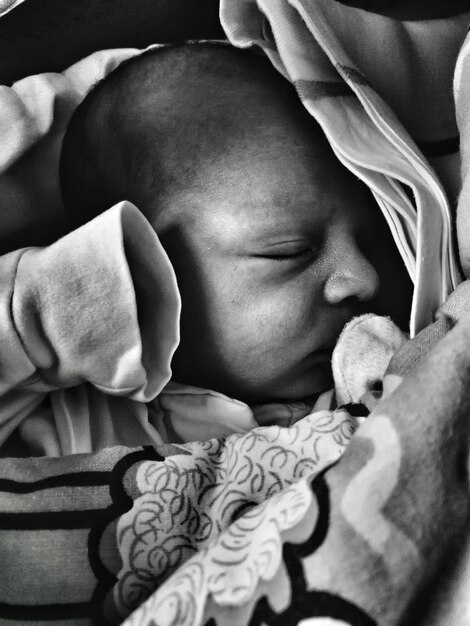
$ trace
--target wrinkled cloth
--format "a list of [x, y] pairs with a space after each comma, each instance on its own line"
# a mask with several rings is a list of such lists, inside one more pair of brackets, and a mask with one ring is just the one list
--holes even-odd
[[[302, 475], [293, 476], [297, 463], [285, 463], [282, 453], [276, 468], [287, 482], [259, 502], [256, 479], [246, 483], [249, 493], [236, 501], [239, 507], [246, 501], [248, 510], [234, 517], [230, 525], [219, 524], [217, 535], [201, 547], [125, 622], [126, 626], [147, 626], [157, 619], [159, 624], [202, 625], [213, 619], [215, 624], [253, 624], [298, 622], [355, 624], [425, 624], [462, 626], [470, 614], [470, 605], [461, 585], [468, 582], [468, 552], [466, 539], [470, 498], [468, 478], [470, 383], [470, 337], [469, 284], [464, 283], [439, 313], [434, 329], [426, 334], [427, 351], [422, 349], [423, 336], [405, 343], [392, 360], [383, 384], [387, 391], [366, 420], [361, 422], [339, 461], [325, 468], [303, 465]], [[162, 488], [177, 468], [168, 461], [144, 463], [137, 474], [141, 495], [119, 522], [123, 563], [114, 592], [115, 603], [123, 613], [126, 600], [149, 593], [153, 584], [162, 582], [160, 550], [171, 544], [162, 524], [146, 524], [141, 514], [161, 510], [163, 499]], [[300, 429], [309, 428], [315, 433], [315, 416], [309, 416], [290, 429], [293, 442], [284, 448], [284, 455], [295, 454], [298, 442]], [[445, 333], [437, 329], [442, 319], [452, 320]], [[150, 540], [150, 532], [163, 532], [154, 545]], [[239, 493], [246, 487], [244, 482], [233, 480]], [[343, 408], [344, 425], [353, 418]], [[142, 570], [155, 572], [153, 582]], [[393, 377], [393, 385], [387, 384], [387, 377]], [[240, 465], [234, 475], [243, 475]]]
[[470, 553], [468, 537], [469, 489], [468, 475], [470, 384], [470, 347], [469, 284], [464, 282], [441, 311], [431, 329], [404, 343], [389, 365], [384, 381], [384, 394], [366, 420], [354, 415], [355, 405], [311, 414], [288, 428], [272, 426], [205, 442], [137, 448], [114, 447], [92, 454], [49, 459], [0, 459], [0, 537], [2, 552], [0, 606], [5, 624], [27, 617], [31, 625], [49, 620], [61, 625], [122, 624], [128, 626], [225, 624], [282, 624], [295, 623], [400, 626], [464, 626], [470, 617], [468, 594]]
[[[159, 394], [171, 377], [170, 362], [179, 340], [180, 298], [172, 266], [151, 226], [133, 205], [123, 202], [47, 248], [25, 248], [0, 257], [0, 333], [2, 344], [0, 355], [0, 435], [2, 443], [19, 426], [23, 431], [24, 438], [38, 444], [35, 452], [52, 455], [91, 451], [115, 443], [162, 441], [138, 408]], [[49, 400], [55, 410], [50, 415], [41, 410]], [[37, 418], [28, 418], [37, 411]]]
[[466, 39], [461, 49], [457, 60], [453, 85], [455, 98], [457, 119], [461, 140], [461, 168], [460, 172], [461, 186], [457, 211], [457, 236], [462, 268], [467, 279], [470, 275], [470, 35]]

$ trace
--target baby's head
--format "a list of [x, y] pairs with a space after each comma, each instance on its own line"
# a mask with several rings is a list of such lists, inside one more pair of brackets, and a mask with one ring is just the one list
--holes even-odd
[[302, 106], [293, 87], [277, 73], [264, 57], [222, 45], [195, 44], [154, 50], [126, 62], [93, 89], [73, 117], [65, 139], [61, 163], [61, 180], [66, 209], [74, 224], [82, 223], [124, 198], [136, 204], [152, 224], [173, 264], [182, 298], [181, 341], [172, 363], [174, 381], [214, 389], [252, 403], [278, 399], [296, 399], [315, 394], [329, 385], [331, 351], [345, 322], [366, 310], [390, 315], [404, 326], [408, 318], [411, 291], [406, 273], [382, 216], [368, 190], [337, 161], [319, 127]]

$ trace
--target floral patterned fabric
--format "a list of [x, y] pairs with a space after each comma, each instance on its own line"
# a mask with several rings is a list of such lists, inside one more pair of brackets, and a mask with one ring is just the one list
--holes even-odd
[[[140, 493], [131, 510], [120, 518], [117, 528], [119, 548], [123, 563], [114, 592], [115, 603], [124, 617], [137, 606], [135, 598], [148, 595], [163, 580], [189, 558], [196, 554], [199, 564], [194, 563], [192, 571], [200, 573], [198, 597], [203, 603], [203, 593], [215, 592], [222, 599], [237, 598], [237, 603], [251, 596], [259, 581], [271, 578], [279, 567], [282, 549], [280, 532], [298, 525], [312, 505], [312, 495], [303, 477], [316, 474], [338, 459], [357, 427], [359, 420], [344, 410], [324, 411], [311, 415], [289, 429], [276, 427], [257, 429], [246, 435], [233, 435], [226, 439], [185, 445], [180, 447], [188, 455], [171, 457], [162, 462], [150, 461], [141, 465], [136, 473], [136, 485]], [[202, 610], [200, 605], [183, 623], [192, 624]], [[211, 561], [210, 572], [203, 571], [206, 557]], [[220, 546], [215, 558], [209, 548], [213, 544]]]
[[[126, 622], [126, 626], [221, 624], [349, 624], [353, 626], [379, 624], [430, 624], [441, 614], [442, 624], [449, 623], [439, 610], [439, 601], [429, 599], [426, 607], [420, 606], [420, 593], [429, 584], [453, 544], [466, 530], [469, 499], [467, 470], [468, 448], [468, 410], [470, 398], [470, 319], [461, 312], [467, 308], [470, 290], [465, 282], [447, 304], [434, 324], [403, 348], [393, 360], [385, 380], [385, 395], [351, 440], [340, 460], [321, 469], [295, 453], [296, 445], [308, 431], [308, 448], [324, 441], [325, 431], [315, 440], [309, 417], [282, 434], [293, 439], [279, 450], [270, 442], [267, 458], [262, 451], [267, 442], [256, 433], [224, 444], [224, 468], [229, 458], [238, 460], [231, 475], [239, 477], [250, 488], [238, 490], [238, 480], [225, 480], [218, 486], [217, 473], [204, 470], [188, 493], [211, 514], [203, 525], [201, 516], [191, 517], [192, 508], [176, 490], [171, 498], [188, 529], [197, 518], [198, 529], [185, 538], [180, 522], [172, 526], [174, 535], [181, 539], [181, 553], [172, 545], [176, 558], [163, 557], [161, 540], [149, 541], [150, 529], [162, 528], [162, 490], [168, 483], [168, 473], [158, 461], [142, 464], [136, 476], [142, 495], [134, 501], [133, 507], [119, 522], [121, 554], [124, 560], [114, 598], [122, 611], [133, 590], [147, 586], [139, 599], [155, 585], [159, 588]], [[344, 425], [330, 434], [337, 443], [344, 442], [357, 424], [344, 408], [334, 414]], [[189, 558], [161, 585], [163, 562], [168, 573], [184, 560], [183, 550]], [[269, 459], [268, 468], [277, 467], [275, 483], [271, 480], [272, 470], [263, 471], [260, 466]], [[439, 581], [445, 588], [455, 573], [447, 569], [447, 580]], [[247, 446], [249, 457], [232, 453]], [[452, 607], [462, 617], [468, 606]], [[208, 443], [206, 455], [217, 449], [216, 443]], [[212, 486], [213, 494], [204, 487], [206, 481]], [[258, 466], [248, 460], [259, 459]], [[153, 572], [151, 581], [144, 575]]]

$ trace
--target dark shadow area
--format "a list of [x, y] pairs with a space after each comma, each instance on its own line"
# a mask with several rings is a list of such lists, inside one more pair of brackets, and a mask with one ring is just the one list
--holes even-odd
[[[219, 20], [219, 0], [140, 0], [137, 11], [134, 0], [41, 0], [28, 0], [0, 19], [0, 84], [9, 84], [25, 76], [46, 71], [61, 71], [80, 59], [96, 50], [117, 47], [144, 47], [154, 42], [168, 43], [190, 39], [225, 38]], [[403, 20], [436, 19], [469, 11], [468, 0], [353, 0], [352, 0], [330, 0]]]
[[470, 11], [470, 8], [467, 0], [413, 0], [411, 3], [410, 0], [333, 0], [349, 6], [359, 8], [372, 12], [384, 15], [400, 20], [418, 20], [443, 18]]
[[118, 47], [144, 47], [155, 42], [166, 43], [190, 39], [224, 38], [224, 34], [220, 25], [218, 14], [219, 5], [218, 0], [140, 0], [137, 6], [134, 0], [28, 0], [0, 19], [0, 83], [9, 84], [27, 75], [48, 71], [60, 71], [87, 55], [97, 50]]

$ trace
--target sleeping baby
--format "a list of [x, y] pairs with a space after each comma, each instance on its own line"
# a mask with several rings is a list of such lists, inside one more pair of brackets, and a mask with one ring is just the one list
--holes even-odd
[[[263, 423], [288, 423], [313, 411], [331, 385], [331, 355], [342, 328], [354, 317], [367, 312], [390, 316], [402, 329], [408, 325], [412, 287], [387, 226], [368, 189], [339, 163], [317, 123], [306, 113], [294, 89], [263, 56], [218, 44], [202, 43], [153, 49], [124, 63], [94, 87], [73, 115], [64, 140], [60, 173], [64, 203], [71, 230], [88, 223], [55, 244], [56, 255], [74, 257], [59, 270], [37, 269], [58, 291], [63, 280], [80, 304], [80, 323], [71, 320], [71, 313], [56, 324], [48, 315], [49, 331], [34, 325], [38, 314], [27, 316], [28, 286], [33, 266], [40, 268], [43, 257], [19, 259], [15, 328], [36, 371], [19, 383], [11, 384], [8, 393], [31, 393], [31, 402], [12, 403], [6, 435], [18, 426], [24, 441], [37, 454], [64, 454], [90, 451], [113, 444], [135, 445], [206, 438], [251, 429], [262, 419]], [[136, 358], [144, 374], [144, 383], [124, 383], [134, 352], [124, 344], [113, 316], [121, 305], [118, 291], [109, 290], [108, 270], [133, 279], [141, 344]], [[160, 319], [159, 337], [165, 325], [178, 328], [174, 342], [168, 341], [158, 358], [146, 355], [145, 339]], [[116, 223], [127, 230], [136, 229], [123, 253], [132, 269], [124, 271], [114, 259]], [[70, 345], [69, 351], [58, 349], [44, 367], [32, 354], [41, 340], [48, 348], [55, 341]], [[101, 267], [97, 280], [106, 295], [90, 290], [94, 265]], [[61, 295], [55, 294], [47, 304], [65, 310]], [[104, 249], [109, 249], [108, 263], [100, 260]], [[90, 282], [70, 274], [79, 270]], [[125, 199], [125, 205], [102, 213]], [[159, 276], [144, 283], [145, 275]]]

